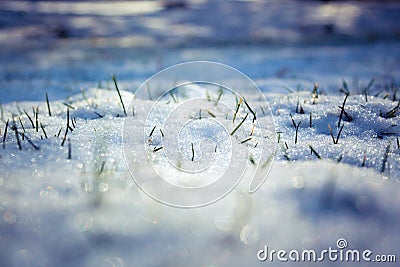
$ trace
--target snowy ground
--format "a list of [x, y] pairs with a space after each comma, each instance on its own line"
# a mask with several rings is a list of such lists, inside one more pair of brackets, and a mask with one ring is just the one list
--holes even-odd
[[[68, 8], [28, 2], [1, 2], [2, 19], [0, 57], [1, 142], [5, 133], [5, 123], [9, 119], [7, 135], [0, 151], [0, 266], [236, 266], [285, 265], [294, 263], [260, 262], [256, 253], [265, 246], [275, 250], [336, 249], [339, 237], [347, 240], [349, 249], [371, 250], [374, 254], [394, 254], [399, 262], [400, 224], [400, 149], [398, 143], [400, 126], [398, 80], [400, 76], [400, 51], [395, 20], [400, 5], [393, 3], [381, 6], [373, 2], [361, 3], [318, 4], [307, 1], [302, 5], [288, 1], [266, 8], [267, 2], [234, 1], [232, 5], [225, 5], [220, 1], [193, 1], [190, 10], [164, 10], [156, 0], [130, 17], [104, 13], [108, 8], [97, 7], [94, 15], [83, 14], [78, 2]], [[256, 193], [249, 194], [247, 177], [226, 197], [211, 205], [195, 209], [178, 209], [161, 204], [142, 192], [131, 177], [124, 159], [124, 111], [111, 77], [115, 73], [130, 120], [138, 119], [142, 111], [156, 102], [135, 100], [135, 118], [131, 105], [135, 90], [154, 73], [173, 64], [192, 60], [210, 60], [224, 63], [239, 69], [255, 81], [269, 102], [271, 113], [259, 110], [264, 102], [246, 95], [261, 120], [275, 122], [275, 159], [268, 179]], [[228, 34], [209, 34], [199, 17], [221, 8], [231, 15], [243, 10], [252, 14], [249, 26], [243, 28], [243, 39], [235, 40], [231, 24], [208, 21], [208, 28]], [[132, 135], [132, 142], [154, 149], [161, 146], [159, 130], [152, 136]], [[242, 104], [236, 123], [232, 123], [233, 114], [213, 113], [223, 124], [233, 128], [250, 111]], [[194, 94], [205, 99], [190, 108], [208, 110], [209, 98], [217, 99], [219, 93], [199, 88]], [[56, 18], [63, 23], [71, 36], [61, 41], [47, 27]], [[258, 137], [240, 145], [251, 125], [246, 122], [232, 147], [254, 148]], [[197, 133], [212, 133], [214, 128], [203, 119], [203, 131], [183, 133], [183, 147], [194, 141]], [[155, 109], [155, 118], [165, 118], [170, 108], [179, 105], [169, 98], [168, 108]], [[168, 163], [160, 160], [162, 149], [147, 160], [160, 165], [168, 173]], [[280, 44], [285, 41], [275, 34], [279, 28], [292, 42], [287, 46], [265, 44], [272, 40]], [[281, 10], [283, 14], [275, 24], [269, 23], [277, 18], [261, 14], [260, 10]], [[215, 159], [217, 173], [225, 167], [222, 156], [230, 151], [221, 149]], [[164, 35], [166, 28], [157, 30], [154, 25], [174, 29], [181, 25], [178, 36]], [[179, 115], [164, 131], [167, 135], [178, 126]], [[339, 127], [338, 123], [346, 90], [350, 90]], [[62, 147], [67, 121], [67, 108], [70, 116], [70, 129]], [[150, 44], [166, 42], [167, 46], [142, 47], [144, 39]], [[314, 31], [309, 44], [305, 44], [304, 32]], [[342, 265], [326, 259], [320, 266]], [[135, 169], [143, 174], [143, 164], [136, 160]], [[19, 151], [13, 120], [19, 133], [21, 147]], [[180, 102], [194, 95], [176, 94]], [[33, 9], [43, 15], [39, 18], [25, 10]], [[39, 111], [37, 131], [34, 110], [37, 106]], [[289, 16], [294, 7], [302, 17]], [[204, 155], [213, 154], [211, 147], [204, 147]], [[378, 265], [371, 262], [359, 262], [360, 266]], [[242, 170], [233, 164], [229, 166], [233, 172]], [[153, 29], [136, 28], [134, 22]], [[104, 27], [93, 27], [103, 18]], [[114, 11], [122, 12], [124, 8], [114, 5]], [[214, 142], [230, 146], [217, 137]], [[48, 115], [47, 92], [52, 116]], [[338, 141], [335, 145], [328, 127]], [[359, 27], [370, 22], [375, 27]], [[313, 7], [321, 10], [311, 16]], [[320, 85], [313, 94], [314, 82]], [[255, 157], [256, 163], [268, 160]], [[326, 33], [330, 40], [320, 41]], [[152, 87], [153, 98], [157, 93], [157, 88]], [[254, 168], [245, 154], [250, 170]], [[16, 21], [15, 13], [24, 18]], [[240, 16], [238, 24], [247, 16]], [[188, 27], [191, 17], [193, 29]], [[383, 266], [397, 266], [395, 262]], [[368, 88], [371, 78], [375, 82]], [[296, 144], [296, 127], [299, 122]], [[190, 152], [183, 156], [190, 159]], [[153, 126], [147, 125], [147, 133]]]

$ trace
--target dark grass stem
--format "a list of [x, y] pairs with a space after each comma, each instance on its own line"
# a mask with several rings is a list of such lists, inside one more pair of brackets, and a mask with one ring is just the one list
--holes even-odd
[[154, 148], [153, 152], [156, 152], [164, 148], [161, 146], [157, 148]]
[[46, 99], [48, 111], [49, 116], [51, 117], [51, 111], [48, 95], [47, 91], [46, 93]]
[[192, 158], [191, 160], [193, 163], [194, 160], [195, 154], [194, 151], [195, 153], [194, 149], [194, 145], [195, 144], [191, 143], [192, 154]]
[[48, 138], [48, 137], [45, 130], [43, 125], [42, 124], [41, 122], [40, 125], [40, 126], [44, 134], [46, 139]]
[[[117, 84], [116, 77], [115, 75], [112, 75], [112, 79], [113, 81], [117, 92], [122, 106], [124, 113], [125, 116], [127, 116], [127, 114], [124, 103], [123, 102], [121, 94]], [[150, 95], [150, 92], [149, 93]]]
[[388, 157], [390, 150], [390, 143], [386, 148], [386, 149], [383, 159], [382, 164], [381, 173], [385, 173], [384, 172], [386, 168], [386, 164], [388, 159]]
[[28, 118], [31, 124], [33, 129], [35, 128], [34, 122], [33, 121], [31, 117], [26, 111], [25, 109], [24, 112]]
[[301, 121], [297, 124], [296, 128], [295, 137], [295, 144], [297, 144], [298, 138], [298, 130], [301, 123]]
[[241, 140], [241, 144], [243, 144], [253, 139], [251, 138], [253, 137], [250, 137], [246, 139], [242, 141]]
[[153, 134], [156, 128], [156, 126], [154, 126], [151, 131], [149, 135], [150, 138]]
[[67, 158], [69, 161], [72, 157], [72, 147], [70, 138], [68, 138], [68, 158]]
[[310, 145], [309, 144], [309, 148], [310, 148], [312, 153], [316, 155], [318, 159], [322, 159], [322, 158], [316, 150]]
[[39, 113], [39, 109], [40, 108], [36, 107], [35, 117], [36, 131], [37, 133], [39, 130], [39, 118], [38, 120]]
[[291, 113], [290, 112], [290, 116], [292, 123], [293, 127], [296, 128], [296, 124]]
[[231, 135], [235, 135], [234, 134], [242, 125], [247, 118], [249, 114], [248, 112], [245, 117], [243, 119], [238, 125], [231, 133]]
[[349, 95], [350, 94], [346, 94], [345, 98], [342, 105], [340, 114], [339, 119], [337, 126], [338, 128], [340, 127], [343, 115], [343, 114], [345, 111], [345, 106], [347, 99]]
[[22, 150], [21, 141], [20, 143], [19, 135], [15, 120], [13, 120], [13, 124], [11, 128], [12, 128], [12, 129], [15, 133], [16, 138], [19, 151], [20, 150]]
[[9, 118], [6, 123], [6, 124], [3, 137], [3, 149], [5, 149], [5, 142], [7, 134], [8, 125], [9, 123]]

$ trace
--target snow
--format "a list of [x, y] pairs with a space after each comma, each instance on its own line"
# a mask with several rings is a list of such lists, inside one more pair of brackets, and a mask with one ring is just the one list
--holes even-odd
[[[370, 250], [375, 254], [398, 254], [400, 210], [400, 150], [398, 146], [400, 122], [397, 92], [400, 62], [399, 42], [396, 38], [398, 3], [381, 5], [371, 2], [315, 3], [311, 1], [229, 1], [187, 1], [190, 8], [165, 10], [160, 1], [141, 1], [129, 2], [136, 10], [123, 8], [122, 4], [94, 3], [95, 9], [87, 9], [87, 3], [78, 1], [57, 3], [20, 1], [0, 3], [1, 20], [6, 22], [0, 30], [0, 58], [1, 142], [5, 132], [5, 123], [9, 119], [7, 135], [0, 149], [0, 266], [250, 266], [290, 264], [275, 262], [259, 262], [257, 252], [263, 248], [292, 250], [337, 248], [336, 240], [346, 238], [349, 249]], [[251, 140], [244, 142], [252, 130], [252, 114], [243, 102], [233, 123], [237, 99], [233, 91], [226, 89], [217, 102], [221, 87], [210, 83], [186, 84], [178, 89], [170, 85], [178, 81], [171, 78], [153, 83], [148, 79], [158, 71], [177, 63], [195, 60], [209, 60], [223, 63], [236, 68], [255, 81], [263, 93], [258, 95], [245, 90], [237, 80], [225, 77], [228, 88], [237, 90], [257, 113], [257, 121]], [[256, 164], [265, 164], [268, 177], [256, 192], [248, 194]], [[72, 37], [59, 41], [48, 28], [55, 12]], [[229, 17], [242, 11], [246, 14], [228, 23], [217, 23], [218, 15], [206, 22], [199, 18], [218, 12]], [[193, 205], [205, 200], [213, 203], [197, 208], [180, 208], [164, 205], [163, 200]], [[324, 40], [327, 22], [334, 25], [333, 40]], [[111, 78], [112, 72], [116, 75], [127, 117]], [[338, 127], [341, 111], [347, 86], [350, 92]], [[248, 118], [234, 135], [230, 134], [247, 113]], [[197, 77], [188, 67], [181, 80]], [[19, 150], [13, 122], [20, 132], [21, 150]], [[68, 135], [63, 143], [67, 122], [67, 109], [70, 117]], [[240, 39], [233, 29], [235, 24], [242, 25]], [[93, 27], [100, 17], [108, 27]], [[185, 190], [205, 192], [201, 195], [187, 194]], [[308, 43], [303, 32], [313, 31]], [[46, 92], [50, 101], [51, 117], [45, 99]], [[181, 191], [171, 191], [172, 184], [181, 186]], [[36, 106], [39, 110], [37, 131], [35, 117]], [[373, 77], [374, 82], [365, 95], [365, 89]], [[222, 198], [217, 199], [221, 188], [226, 189]], [[14, 18], [19, 11], [26, 21]], [[131, 16], [123, 16], [120, 12], [136, 12]], [[317, 93], [313, 93], [314, 81], [318, 83]], [[244, 173], [240, 180], [228, 179]], [[223, 173], [229, 174], [222, 180], [216, 179]], [[215, 185], [215, 190], [203, 190], [210, 185]], [[325, 261], [324, 266], [341, 264]], [[279, 9], [283, 16], [272, 16]], [[174, 37], [170, 29], [178, 29]], [[310, 266], [306, 261], [298, 266]], [[337, 143], [333, 142], [329, 127]], [[365, 262], [351, 264], [365, 266]], [[34, 120], [32, 125], [26, 113]]]

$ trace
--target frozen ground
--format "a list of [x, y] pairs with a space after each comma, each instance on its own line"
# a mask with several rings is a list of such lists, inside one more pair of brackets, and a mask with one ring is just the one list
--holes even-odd
[[[243, 29], [245, 41], [232, 39], [235, 35], [207, 35], [207, 30], [191, 16], [212, 12], [210, 1], [195, 1], [188, 14], [178, 10], [159, 10], [158, 2], [132, 17], [104, 14], [100, 6], [96, 8], [104, 22], [104, 27], [94, 27], [95, 15], [81, 15], [82, 5], [65, 8], [34, 5], [30, 2], [1, 2], [2, 20], [0, 58], [1, 139], [4, 135], [5, 122], [10, 119], [4, 145], [0, 150], [0, 266], [249, 266], [293, 264], [257, 261], [257, 252], [266, 245], [272, 250], [337, 249], [336, 240], [346, 238], [349, 249], [371, 250], [374, 254], [394, 254], [399, 262], [400, 224], [400, 189], [399, 108], [398, 80], [400, 76], [400, 51], [395, 20], [398, 4], [392, 3], [382, 7], [373, 2], [363, 3], [316, 4], [308, 1], [297, 11], [304, 16], [280, 16], [281, 21], [271, 26], [286, 29], [287, 37], [296, 37], [289, 46], [266, 45], [278, 35], [262, 26], [277, 18], [259, 14], [267, 3], [236, 1], [228, 8], [219, 1], [211, 3], [234, 14], [241, 8], [253, 14], [250, 27]], [[123, 155], [124, 111], [110, 75], [115, 72], [130, 119], [140, 118], [140, 112], [155, 102], [136, 100], [134, 118], [129, 105], [138, 86], [157, 71], [172, 64], [192, 60], [209, 60], [221, 62], [237, 68], [255, 80], [268, 100], [276, 127], [276, 156], [268, 179], [256, 194], [248, 194], [248, 180], [244, 179], [234, 191], [215, 204], [197, 209], [177, 209], [158, 203], [141, 191], [130, 176]], [[189, 41], [185, 46], [180, 37], [162, 36], [162, 31], [123, 27], [133, 21], [142, 21], [142, 25], [160, 25], [173, 27], [193, 18], [193, 35], [177, 31]], [[61, 41], [46, 29], [57, 10], [70, 13], [61, 15], [61, 21], [72, 36]], [[318, 42], [332, 26], [324, 24], [342, 14], [353, 22], [366, 23], [376, 20], [375, 27], [364, 27], [338, 19], [334, 21], [332, 40]], [[152, 137], [133, 136], [132, 142], [159, 147], [160, 131]], [[264, 103], [246, 95], [261, 120], [272, 121], [272, 115], [257, 108]], [[340, 125], [344, 125], [336, 145], [332, 139], [328, 124], [336, 140], [339, 131], [338, 122], [346, 90], [345, 79], [350, 94], [346, 102]], [[251, 124], [243, 124], [244, 132], [238, 131], [235, 146], [255, 147], [255, 140], [240, 144]], [[146, 39], [150, 45], [155, 40], [166, 42], [169, 46], [140, 47], [136, 41]], [[207, 100], [207, 96], [217, 99], [217, 93], [199, 88], [195, 93]], [[161, 149], [148, 159], [164, 168], [168, 163], [156, 160], [163, 155]], [[19, 133], [26, 132], [19, 151], [13, 124], [13, 118]], [[68, 104], [71, 128], [63, 145]], [[231, 26], [210, 20], [210, 25], [223, 32]], [[305, 45], [301, 31], [314, 31], [311, 42]], [[36, 122], [32, 107], [39, 110], [37, 132], [25, 112]], [[232, 115], [214, 113], [233, 128]], [[307, 10], [317, 6], [323, 10], [312, 20]], [[287, 1], [274, 6], [275, 10], [294, 10], [281, 8], [297, 4]], [[184, 134], [183, 146], [195, 141], [193, 133]], [[229, 149], [218, 151], [216, 162], [224, 168], [222, 157]], [[295, 19], [306, 24], [289, 34]], [[167, 109], [156, 109], [155, 118], [167, 117]], [[248, 38], [253, 32], [264, 29], [260, 39]], [[243, 104], [237, 117], [241, 119], [249, 112]], [[47, 115], [46, 91], [49, 97], [52, 116]], [[35, 8], [42, 16], [38, 19], [37, 14], [26, 12], [26, 8]], [[204, 132], [213, 133], [213, 128], [204, 123]], [[162, 20], [165, 24], [149, 24], [148, 20]], [[319, 265], [342, 265], [326, 260]], [[77, 30], [74, 25], [87, 25], [84, 31]], [[314, 81], [319, 83], [317, 94], [313, 93]], [[296, 131], [291, 116], [296, 125], [300, 122], [295, 144]], [[378, 265], [361, 261], [360, 266]], [[15, 20], [15, 12], [25, 19], [21, 20]], [[189, 95], [175, 95], [182, 101]], [[192, 46], [201, 41], [210, 45]], [[120, 31], [111, 34], [118, 23]], [[397, 266], [398, 263], [385, 263], [384, 266]], [[158, 88], [151, 88], [154, 98]], [[203, 153], [213, 153], [207, 146]], [[375, 82], [365, 91], [372, 78]], [[168, 105], [179, 105], [170, 99]], [[103, 28], [104, 33], [92, 33]], [[135, 166], [142, 172], [139, 161]], [[336, 41], [343, 37], [343, 45]], [[88, 23], [79, 24], [78, 18]], [[310, 263], [297, 263], [306, 267]], [[171, 121], [174, 128], [178, 121]], [[310, 146], [317, 152], [311, 153]]]

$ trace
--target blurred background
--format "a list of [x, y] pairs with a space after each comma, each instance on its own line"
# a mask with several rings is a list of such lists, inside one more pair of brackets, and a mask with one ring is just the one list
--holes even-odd
[[93, 46], [107, 46], [144, 47], [180, 45], [233, 44], [265, 43], [269, 44], [345, 42], [358, 40], [373, 41], [380, 39], [398, 39], [400, 35], [400, 5], [399, 1], [346, 1], [274, 0], [156, 0], [154, 1], [1, 1], [0, 6], [0, 44], [9, 43], [32, 42], [39, 40], [73, 39], [75, 41], [90, 41]]
[[[343, 79], [355, 80], [355, 88], [358, 82], [367, 83], [373, 76], [381, 87], [396, 83], [395, 78], [399, 72], [400, 1], [341, 1], [275, 0], [155, 0], [151, 1], [0, 1], [0, 90], [3, 102], [29, 100], [42, 100], [45, 89], [57, 100], [80, 92], [81, 88], [108, 86], [112, 72], [117, 74], [123, 89], [133, 91], [147, 78], [161, 69], [177, 63], [193, 60], [208, 60], [221, 62], [237, 68], [256, 80], [263, 90], [269, 91], [284, 84], [296, 87], [300, 84], [306, 88], [318, 80], [326, 90], [336, 91]], [[7, 94], [14, 90], [23, 90], [24, 94]], [[277, 87], [275, 82], [266, 79], [279, 78]]]

